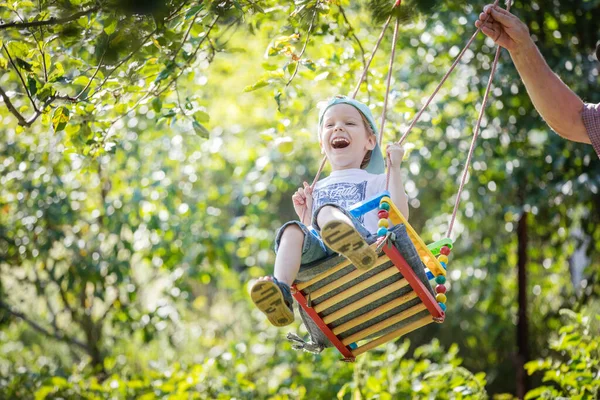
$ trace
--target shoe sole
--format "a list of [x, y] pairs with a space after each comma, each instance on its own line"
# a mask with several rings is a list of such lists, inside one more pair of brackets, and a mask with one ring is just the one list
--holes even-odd
[[377, 257], [376, 253], [366, 242], [360, 235], [355, 228], [339, 221], [331, 221], [324, 226], [321, 231], [321, 236], [324, 242], [329, 248], [350, 260], [357, 269], [364, 270], [370, 269], [375, 264]]
[[266, 315], [270, 323], [279, 327], [291, 324], [294, 320], [294, 316], [285, 303], [281, 290], [275, 282], [267, 280], [265, 281], [260, 281], [254, 284], [251, 290], [250, 296], [256, 307]]

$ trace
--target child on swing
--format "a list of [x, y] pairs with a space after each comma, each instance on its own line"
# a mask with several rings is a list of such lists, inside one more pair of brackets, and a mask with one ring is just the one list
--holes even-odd
[[[336, 96], [320, 111], [319, 124], [319, 143], [331, 166], [332, 172], [328, 177], [318, 182], [312, 192], [309, 184], [304, 181], [304, 187], [298, 189], [292, 197], [295, 212], [302, 221], [290, 221], [283, 225], [276, 234], [274, 276], [260, 277], [251, 289], [251, 297], [258, 309], [262, 311], [274, 326], [290, 325], [294, 320], [290, 288], [302, 266], [327, 257], [335, 253], [343, 255], [359, 269], [367, 269], [373, 266], [378, 256], [365, 240], [377, 231], [378, 216], [376, 209], [357, 219], [350, 215], [346, 209], [385, 190], [386, 180], [384, 161], [377, 140], [377, 129], [374, 119], [368, 106], [356, 100], [343, 96]], [[392, 200], [408, 220], [408, 201], [403, 185], [400, 168], [405, 149], [393, 143], [387, 149], [390, 159], [390, 177], [389, 190]], [[318, 240], [306, 229], [310, 224], [319, 232], [326, 248], [322, 247]]]

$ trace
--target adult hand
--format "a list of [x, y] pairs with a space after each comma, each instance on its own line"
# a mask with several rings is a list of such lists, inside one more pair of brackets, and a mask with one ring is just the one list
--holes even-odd
[[396, 143], [392, 143], [387, 146], [387, 152], [390, 158], [391, 164], [393, 166], [399, 166], [401, 163], [403, 159], [405, 152], [404, 147]]
[[301, 222], [306, 224], [303, 219], [309, 218], [309, 221], [312, 216], [312, 207], [313, 203], [312, 190], [310, 186], [307, 182], [304, 182], [302, 187], [297, 190], [292, 197], [293, 204], [295, 212], [302, 221]]
[[517, 53], [522, 50], [525, 50], [531, 46], [533, 42], [530, 36], [528, 27], [518, 18], [505, 9], [490, 4], [485, 6], [483, 12], [479, 15], [479, 20], [474, 23], [477, 28], [481, 27], [482, 32], [493, 40], [497, 44], [505, 48], [512, 53]]

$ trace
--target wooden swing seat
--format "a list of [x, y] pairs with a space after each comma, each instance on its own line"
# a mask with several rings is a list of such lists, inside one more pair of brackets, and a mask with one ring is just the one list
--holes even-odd
[[[379, 247], [379, 258], [373, 267], [368, 270], [359, 270], [342, 256], [335, 256], [334, 265], [308, 280], [292, 285], [292, 294], [300, 306], [344, 357], [344, 361], [353, 361], [358, 355], [433, 322], [443, 323], [445, 315], [428, 280], [440, 275], [445, 276], [446, 272], [435, 256], [442, 246], [453, 247], [448, 238], [427, 247], [388, 197], [389, 193], [385, 192], [350, 208], [350, 213], [356, 217], [377, 208], [384, 198], [390, 204], [389, 219], [396, 225], [403, 225], [393, 230], [409, 237], [413, 248], [408, 248], [389, 243], [376, 242], [371, 245], [375, 250]], [[403, 256], [399, 249], [408, 254]]]

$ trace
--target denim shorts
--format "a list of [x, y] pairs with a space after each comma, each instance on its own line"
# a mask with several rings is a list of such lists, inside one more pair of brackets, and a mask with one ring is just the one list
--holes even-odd
[[[275, 241], [275, 252], [277, 253], [283, 232], [289, 225], [296, 225], [301, 229], [304, 234], [304, 240], [302, 250], [301, 265], [308, 264], [328, 257], [336, 253], [324, 245], [322, 241], [313, 234], [305, 225], [298, 221], [290, 221], [286, 223], [277, 231]], [[365, 240], [369, 239], [372, 235], [362, 224], [360, 221], [340, 206], [328, 203], [321, 206], [317, 209], [313, 216], [312, 222], [312, 226], [316, 231], [320, 233], [320, 229], [317, 223], [317, 215], [323, 207], [330, 206], [338, 209], [347, 216], [353, 223], [357, 231]]]

